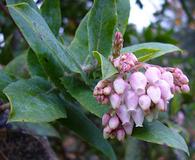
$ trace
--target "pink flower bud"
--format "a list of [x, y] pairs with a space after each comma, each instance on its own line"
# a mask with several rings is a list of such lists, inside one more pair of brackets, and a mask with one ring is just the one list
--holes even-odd
[[170, 85], [164, 80], [158, 80], [156, 84], [157, 84], [157, 87], [158, 85], [161, 91], [161, 94], [162, 98], [166, 100], [171, 100], [169, 99], [173, 98], [173, 94], [171, 92]]
[[154, 103], [158, 103], [159, 99], [160, 101], [161, 95], [161, 91], [159, 87], [154, 86], [150, 86], [147, 90], [147, 94], [151, 99]]
[[116, 32], [115, 35], [115, 40], [118, 41], [124, 37], [122, 35], [121, 32]]
[[166, 102], [162, 99], [160, 99], [158, 103], [157, 102], [156, 106], [160, 111], [165, 112], [166, 110], [165, 106], [166, 108], [165, 103]]
[[129, 81], [131, 86], [135, 91], [138, 95], [141, 95], [145, 93], [145, 89], [147, 82], [147, 80], [145, 76], [142, 72], [135, 72], [129, 77]]
[[166, 81], [170, 86], [171, 87], [173, 87], [174, 83], [174, 79], [172, 73], [167, 71], [163, 73], [162, 74], [162, 79]]
[[134, 65], [135, 67], [136, 62], [137, 64], [137, 59], [135, 55], [132, 53], [125, 53], [124, 55], [123, 53], [120, 57], [120, 60], [118, 64], [118, 59], [116, 60], [115, 58], [113, 61], [114, 66], [119, 69], [120, 72], [122, 73], [129, 72]]
[[110, 86], [106, 87], [103, 89], [104, 96], [105, 95], [110, 95], [111, 91], [112, 90]]
[[125, 99], [125, 103], [127, 107], [128, 111], [135, 110], [138, 104], [138, 97], [134, 91], [130, 90], [126, 92]]
[[126, 86], [126, 82], [121, 78], [117, 78], [113, 83], [114, 91], [115, 89], [116, 93], [121, 94], [123, 94], [125, 90]]
[[149, 82], [149, 83], [153, 84], [160, 79], [161, 73], [159, 69], [155, 67], [151, 67], [147, 69], [145, 73], [145, 75], [147, 79]]
[[117, 132], [117, 138], [119, 141], [123, 141], [125, 137], [125, 131], [123, 129], [119, 129]]
[[187, 93], [191, 90], [190, 89], [189, 85], [185, 84], [181, 86], [181, 88], [182, 92]]
[[109, 126], [106, 126], [103, 130], [103, 136], [105, 139], [109, 138], [110, 134], [112, 130]]
[[182, 74], [181, 78], [180, 76], [181, 83], [185, 84], [189, 82], [189, 80], [186, 75]]
[[112, 117], [111, 117], [109, 121], [109, 127], [112, 129], [116, 129], [119, 125], [119, 120], [117, 116], [116, 115]]
[[104, 80], [102, 80], [98, 82], [96, 86], [96, 88], [101, 88], [105, 87], [106, 84]]
[[139, 60], [137, 58], [133, 53], [129, 53], [129, 56], [131, 60], [135, 63]]
[[151, 104], [151, 100], [149, 96], [147, 95], [142, 95], [139, 99], [139, 104], [142, 109], [144, 110], [142, 111], [148, 111], [150, 108]]
[[114, 58], [113, 63], [114, 67], [117, 67], [115, 68], [119, 67], [120, 63], [120, 58], [119, 57], [115, 59]]
[[122, 124], [129, 123], [130, 116], [125, 105], [121, 105], [117, 110], [117, 112], [116, 112], [122, 123]]
[[131, 121], [131, 122], [126, 123], [123, 125], [124, 131], [125, 129], [126, 134], [131, 135], [132, 133], [134, 124], [132, 120]]
[[181, 91], [180, 87], [175, 85], [172, 89], [172, 92], [175, 93], [181, 93]]
[[119, 107], [121, 102], [121, 99], [119, 95], [118, 94], [114, 94], [110, 96], [110, 102], [113, 109], [115, 109]]
[[136, 127], [143, 127], [144, 115], [144, 113], [140, 107], [138, 107], [135, 112], [134, 110], [132, 113], [132, 118], [134, 121], [136, 125]]
[[98, 90], [96, 89], [94, 89], [93, 94], [95, 96], [99, 95], [98, 94]]
[[106, 97], [104, 97], [103, 101], [100, 103], [104, 104], [108, 104], [109, 103], [109, 99]]
[[98, 89], [97, 92], [100, 96], [101, 95], [103, 94], [103, 90], [102, 89]]
[[105, 113], [102, 118], [102, 124], [103, 126], [107, 125], [110, 119], [110, 115], [107, 113]]
[[174, 72], [178, 74], [183, 74], [182, 70], [178, 68], [174, 68]]

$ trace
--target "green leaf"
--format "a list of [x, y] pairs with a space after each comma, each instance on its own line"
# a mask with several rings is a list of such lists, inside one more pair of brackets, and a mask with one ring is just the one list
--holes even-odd
[[55, 1], [48, 0], [44, 0], [42, 5], [41, 8], [41, 13], [44, 18], [52, 31], [57, 37], [59, 30], [59, 29], [61, 25], [61, 15], [60, 4], [60, 0], [53, 0]]
[[83, 19], [80, 24], [76, 31], [76, 33], [73, 40], [69, 46], [68, 47], [68, 48], [70, 52], [82, 67], [83, 68], [87, 67], [90, 64], [92, 56], [92, 52], [89, 52], [88, 43], [88, 34], [87, 25], [89, 14], [89, 12]]
[[100, 52], [101, 53], [106, 57], [107, 57], [110, 55], [112, 47], [112, 39], [114, 34], [117, 17], [116, 8], [116, 4], [115, 0], [111, 0], [107, 1], [103, 0], [95, 0], [92, 9], [91, 9], [88, 21], [88, 25], [89, 45], [89, 52], [96, 51]]
[[8, 85], [13, 82], [12, 78], [8, 75], [2, 70], [0, 70], [0, 99], [1, 99], [5, 100], [6, 98], [6, 97], [3, 92], [3, 89]]
[[132, 137], [128, 137], [126, 140], [125, 155], [125, 156], [124, 160], [142, 160], [142, 153], [143, 155], [142, 151], [142, 148], [139, 146], [142, 145], [139, 140], [136, 139]]
[[128, 52], [132, 52], [138, 57], [139, 61], [143, 61], [142, 62], [150, 60], [161, 56], [168, 53], [179, 51], [181, 52], [181, 49], [171, 44], [162, 43], [154, 42], [150, 42], [148, 43], [143, 43], [130, 46], [122, 49], [121, 52], [124, 53]]
[[40, 12], [40, 11], [37, 6], [35, 2], [33, 1], [35, 0], [6, 0], [6, 2], [8, 5], [12, 5], [25, 2], [25, 3], [29, 3], [27, 4], [38, 12]]
[[5, 93], [9, 100], [11, 107], [11, 113], [9, 118], [9, 122], [17, 122], [15, 121], [22, 122], [50, 122], [60, 118], [65, 118], [66, 116], [65, 108], [62, 108], [63, 104], [59, 98], [52, 91], [52, 87], [49, 83], [49, 82], [43, 79], [37, 77], [27, 80], [20, 80], [16, 82], [12, 83], [5, 88], [3, 92]]
[[99, 64], [101, 65], [102, 79], [106, 79], [112, 76], [117, 73], [118, 73], [118, 72], [110, 62], [102, 55], [98, 52], [96, 51], [94, 51], [93, 54], [96, 59], [97, 59]]
[[160, 122], [158, 121], [153, 121], [155, 122], [145, 123], [143, 128], [135, 128], [133, 132], [132, 136], [140, 140], [144, 140], [143, 141], [155, 143], [163, 145], [166, 144], [167, 146], [182, 150], [183, 151], [187, 153], [189, 156], [189, 152], [188, 147], [185, 142], [183, 138], [175, 131], [174, 130], [167, 127]]
[[35, 53], [30, 49], [29, 49], [27, 57], [28, 68], [30, 73], [32, 77], [34, 76], [38, 76], [42, 77], [47, 78], [47, 76], [37, 57]]
[[12, 125], [12, 129], [17, 130], [19, 129], [23, 131], [28, 134], [38, 136], [42, 136], [53, 137], [60, 138], [60, 136], [56, 129], [51, 125], [47, 123], [37, 123], [21, 122], [13, 122], [11, 123]]
[[117, 5], [117, 27], [122, 34], [124, 34], [127, 26], [128, 24], [129, 15], [130, 11], [130, 1], [128, 0], [116, 0], [117, 4], [116, 7]]
[[10, 75], [18, 79], [23, 78], [29, 78], [29, 74], [27, 64], [27, 55], [25, 51], [24, 53], [23, 53], [15, 58], [10, 62], [7, 65], [4, 69], [6, 73], [7, 72]]
[[79, 81], [75, 79], [67, 77], [63, 78], [62, 77], [62, 82], [64, 86], [70, 94], [73, 97], [88, 111], [94, 114], [99, 117], [102, 117], [104, 113], [108, 111], [109, 107], [105, 105], [101, 105], [97, 103], [96, 99], [93, 97], [93, 93], [87, 86], [83, 84]]
[[[73, 40], [68, 48], [73, 56], [78, 60], [79, 64], [81, 64], [82, 68], [88, 67], [92, 61], [92, 52], [89, 52], [88, 41], [88, 30], [87, 26], [88, 18], [90, 14], [90, 12], [86, 14], [86, 15], [81, 22], [78, 28], [77, 29], [75, 36]], [[129, 2], [129, 0], [118, 0], [117, 3], [117, 7], [118, 23], [118, 27], [121, 32], [124, 32], [126, 28], [126, 26], [128, 22], [130, 5]]]
[[73, 106], [69, 105], [66, 106], [67, 114], [68, 118], [63, 121], [64, 124], [71, 129], [90, 144], [91, 145], [95, 147], [95, 148], [99, 150], [110, 159], [112, 160], [116, 160], [116, 156], [113, 150], [111, 145], [104, 139], [100, 130], [84, 115], [79, 109], [72, 105]]
[[65, 71], [67, 71], [71, 70], [76, 72], [81, 73], [82, 77], [85, 77], [80, 67], [73, 58], [62, 45], [58, 41], [52, 33], [50, 29], [41, 15], [35, 10], [25, 3], [19, 3], [21, 4], [13, 5], [8, 5], [8, 8], [10, 13], [16, 24], [17, 24], [26, 40], [34, 52], [36, 53], [39, 60], [44, 69], [49, 76], [55, 83], [55, 84], [59, 85], [59, 78], [63, 76]]

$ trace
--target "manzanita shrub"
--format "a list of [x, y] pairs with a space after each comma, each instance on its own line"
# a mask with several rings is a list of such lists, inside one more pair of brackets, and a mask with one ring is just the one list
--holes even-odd
[[[171, 52], [182, 51], [174, 45], [154, 42], [139, 44], [123, 48], [123, 35], [125, 31], [129, 16], [130, 8], [129, 0], [95, 0], [92, 7], [83, 19], [78, 28], [72, 41], [69, 46], [65, 46], [58, 33], [61, 24], [60, 1], [44, 0], [43, 4], [39, 10], [33, 0], [7, 0], [7, 6], [10, 14], [25, 39], [29, 45], [27, 56], [27, 62], [30, 75], [30, 79], [23, 79], [19, 76], [15, 75], [10, 76], [9, 71], [6, 67], [0, 71], [0, 97], [4, 104], [10, 104], [10, 109], [8, 123], [15, 122], [45, 123], [51, 122], [61, 118], [64, 125], [72, 130], [110, 159], [117, 159], [112, 147], [106, 139], [109, 138], [116, 138], [120, 141], [125, 141], [126, 134], [144, 141], [166, 145], [184, 151], [189, 155], [188, 148], [183, 138], [174, 130], [169, 128], [158, 120], [157, 121], [159, 112], [166, 112], [169, 108], [169, 101], [173, 98], [175, 93], [188, 92], [190, 89], [188, 85], [188, 79], [185, 75], [179, 68], [165, 67], [150, 64], [145, 62]], [[80, 107], [102, 119], [103, 129], [99, 129], [87, 117]]]

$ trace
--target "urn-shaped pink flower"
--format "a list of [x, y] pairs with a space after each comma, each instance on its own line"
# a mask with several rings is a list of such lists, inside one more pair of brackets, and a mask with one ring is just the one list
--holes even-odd
[[117, 112], [116, 112], [122, 123], [122, 124], [129, 123], [130, 117], [130, 116], [125, 105], [121, 105], [117, 110]]
[[125, 137], [125, 131], [123, 129], [119, 129], [117, 132], [117, 138], [119, 141], [123, 141]]
[[102, 118], [102, 124], [103, 126], [107, 125], [110, 119], [110, 115], [107, 113], [105, 113]]
[[135, 110], [138, 105], [138, 97], [136, 93], [132, 90], [128, 90], [125, 95], [125, 103], [127, 107], [128, 111], [130, 111]]
[[121, 78], [120, 77], [118, 78], [115, 80], [114, 79], [113, 85], [114, 89], [117, 94], [123, 94], [125, 90], [126, 86], [126, 82]]
[[157, 87], [158, 85], [161, 91], [161, 94], [162, 98], [166, 100], [171, 100], [169, 99], [173, 98], [173, 94], [171, 92], [170, 85], [164, 80], [158, 80], [156, 84], [157, 84]]
[[147, 95], [143, 95], [139, 97], [139, 104], [143, 111], [148, 111], [150, 108], [151, 104], [151, 100], [149, 96]]
[[132, 118], [134, 121], [136, 125], [136, 127], [142, 127], [143, 125], [144, 117], [144, 113], [140, 107], [139, 107], [134, 111], [132, 113]]
[[165, 112], [166, 110], [166, 102], [162, 99], [160, 99], [158, 103], [157, 102], [156, 106], [161, 112]]
[[109, 121], [109, 127], [112, 129], [116, 129], [117, 128], [119, 124], [119, 120], [117, 116], [116, 115], [112, 117], [111, 117]]
[[121, 97], [117, 94], [112, 94], [110, 97], [110, 102], [113, 109], [115, 109], [119, 107], [121, 103]]
[[160, 79], [161, 74], [160, 70], [156, 67], [150, 67], [146, 70], [145, 75], [146, 77], [149, 82], [149, 83], [153, 84]]
[[123, 127], [126, 133], [126, 134], [131, 135], [133, 130], [134, 123], [133, 120], [130, 120], [130, 122], [124, 124]]
[[175, 86], [174, 85], [174, 80], [173, 76], [171, 72], [165, 71], [166, 72], [162, 73], [162, 79], [166, 81], [170, 86], [171, 87]]
[[158, 103], [161, 97], [161, 91], [159, 87], [155, 86], [152, 86], [148, 87], [147, 91], [147, 95], [150, 97], [153, 102], [154, 103]]
[[147, 80], [145, 76], [142, 72], [135, 72], [129, 77], [129, 81], [131, 86], [135, 91], [137, 94], [137, 95], [141, 95], [145, 93], [145, 89], [147, 82]]

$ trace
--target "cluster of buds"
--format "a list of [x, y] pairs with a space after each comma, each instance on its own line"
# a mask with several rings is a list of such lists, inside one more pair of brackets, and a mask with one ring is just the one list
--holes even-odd
[[190, 91], [190, 89], [189, 84], [188, 86], [189, 81], [186, 75], [178, 68], [167, 68], [168, 71], [171, 72], [174, 78], [174, 88], [173, 86], [172, 90], [174, 93], [178, 93], [182, 92], [186, 93]]
[[142, 127], [143, 125], [144, 118], [150, 121], [158, 117], [158, 113], [167, 111], [168, 103], [173, 97], [176, 92], [189, 92], [190, 89], [188, 84], [189, 80], [183, 73], [179, 68], [173, 68], [156, 66], [139, 62], [136, 57], [133, 53], [127, 53], [114, 58], [112, 58], [111, 61], [118, 70], [119, 74], [112, 77], [107, 80], [103, 80], [98, 83], [94, 90], [94, 95], [99, 103], [104, 104], [110, 104], [112, 108], [109, 112], [104, 114], [102, 118], [103, 132], [105, 138], [116, 138], [121, 141], [124, 139], [126, 134], [131, 135], [134, 126], [137, 127]]
[[108, 104], [109, 102], [109, 95], [111, 94], [112, 88], [109, 81], [105, 80], [106, 81], [101, 80], [101, 82], [100, 80], [94, 89], [93, 95], [97, 98], [95, 99], [100, 103], [104, 104]]
[[120, 32], [116, 32], [115, 35], [115, 37], [113, 45], [114, 51], [113, 55], [114, 57], [118, 57], [120, 55], [120, 51], [123, 47], [123, 38], [121, 33]]
[[121, 73], [128, 73], [138, 62], [138, 61], [135, 55], [131, 53], [125, 53], [127, 54], [123, 54], [118, 57], [114, 59], [111, 59], [111, 61], [116, 69]]
[[[109, 113], [105, 113], [102, 118], [102, 124], [104, 127], [103, 132], [104, 138], [112, 138], [116, 137], [119, 141], [123, 141], [125, 137], [126, 134], [132, 135], [131, 134], [133, 130], [133, 126], [134, 124], [132, 120], [132, 119], [129, 118], [129, 113], [128, 115], [126, 111], [123, 111], [124, 108], [126, 110], [125, 106], [124, 106], [120, 108], [121, 111], [118, 110], [117, 114], [114, 110], [110, 110], [110, 112]], [[125, 123], [124, 124], [121, 120], [125, 121]], [[121, 114], [125, 114], [126, 117], [124, 117], [124, 115]]]

